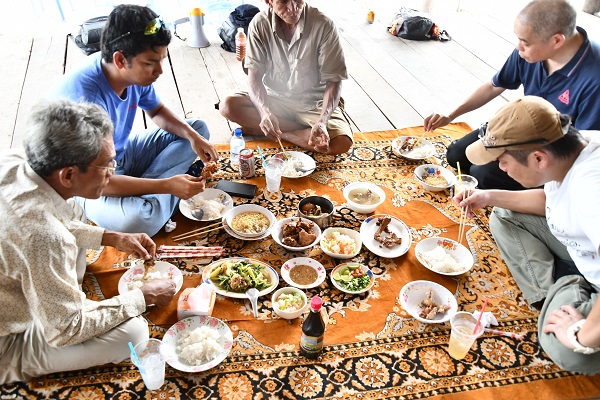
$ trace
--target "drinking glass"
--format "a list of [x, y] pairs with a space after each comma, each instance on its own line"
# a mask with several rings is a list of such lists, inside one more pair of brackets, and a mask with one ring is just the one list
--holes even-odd
[[131, 357], [132, 363], [138, 367], [144, 383], [148, 390], [157, 390], [164, 384], [165, 376], [165, 359], [160, 350], [162, 343], [159, 339], [149, 339], [148, 342], [141, 342], [135, 345], [134, 348], [140, 363], [139, 365], [132, 355]]
[[471, 314], [467, 312], [458, 312], [450, 319], [451, 327], [451, 333], [448, 346], [448, 354], [455, 359], [460, 360], [465, 357], [476, 339], [485, 331], [481, 324], [477, 324], [477, 319]]
[[285, 162], [279, 158], [271, 157], [266, 160], [265, 170], [266, 182], [266, 188], [269, 193], [277, 193], [280, 188], [281, 179], [284, 166]]

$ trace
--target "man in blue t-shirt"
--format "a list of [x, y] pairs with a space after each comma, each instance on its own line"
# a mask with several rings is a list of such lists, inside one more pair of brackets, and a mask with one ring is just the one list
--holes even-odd
[[[600, 130], [600, 81], [598, 73], [600, 69], [600, 45], [589, 40], [586, 31], [576, 25], [576, 11], [570, 3], [564, 0], [533, 0], [517, 16], [514, 26], [514, 30], [518, 40], [517, 46], [502, 68], [490, 81], [485, 83], [452, 112], [447, 115], [435, 113], [427, 117], [424, 121], [425, 131], [431, 131], [447, 124], [459, 116], [482, 106], [501, 94], [507, 89], [516, 89], [522, 84], [526, 95], [532, 95], [544, 98], [555, 106], [559, 112], [570, 115], [577, 129], [582, 130]], [[524, 188], [499, 168], [497, 161], [482, 165], [472, 165], [465, 155], [465, 149], [472, 143], [478, 140], [481, 127], [453, 142], [448, 149], [447, 156], [448, 162], [455, 167], [459, 161], [462, 172], [478, 178], [479, 188], [519, 190]]]
[[[203, 163], [217, 161], [219, 155], [209, 141], [210, 134], [204, 121], [191, 119], [185, 120], [178, 116], [162, 103], [156, 93], [153, 84], [162, 73], [162, 62], [167, 56], [167, 48], [171, 39], [171, 34], [157, 14], [149, 8], [135, 5], [118, 5], [110, 14], [101, 39], [101, 53], [90, 57], [89, 62], [80, 69], [65, 77], [53, 93], [51, 97], [65, 97], [72, 100], [96, 103], [107, 111], [114, 125], [115, 164], [116, 170], [101, 198], [94, 200], [77, 198], [88, 218], [104, 228], [121, 232], [144, 232], [152, 236], [164, 226], [176, 208], [180, 198], [187, 199], [204, 190], [205, 180], [186, 172], [197, 168], [198, 164], [192, 165], [198, 156]], [[133, 121], [138, 108], [144, 109], [158, 128], [132, 134]]]

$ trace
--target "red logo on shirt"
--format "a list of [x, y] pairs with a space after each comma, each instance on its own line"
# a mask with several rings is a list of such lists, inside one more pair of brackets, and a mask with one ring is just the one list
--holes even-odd
[[567, 88], [558, 98], [558, 100], [567, 105], [569, 104], [569, 91]]

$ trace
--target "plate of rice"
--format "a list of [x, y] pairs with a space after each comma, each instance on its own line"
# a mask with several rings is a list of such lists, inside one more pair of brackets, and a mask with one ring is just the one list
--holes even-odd
[[229, 355], [233, 344], [233, 337], [230, 328], [222, 321], [211, 316], [192, 316], [179, 321], [169, 328], [162, 339], [162, 353], [169, 365], [177, 370], [185, 372], [199, 372], [208, 370], [218, 365]]
[[121, 277], [118, 284], [118, 290], [119, 294], [123, 294], [141, 287], [145, 284], [153, 280], [162, 279], [172, 279], [176, 284], [176, 293], [181, 289], [183, 282], [183, 276], [180, 270], [173, 264], [163, 261], [155, 261], [154, 266], [150, 268], [145, 278], [143, 278], [145, 272], [143, 263], [133, 266], [124, 273]]
[[415, 247], [415, 254], [419, 262], [428, 269], [439, 274], [450, 276], [459, 275], [468, 272], [472, 267], [474, 262], [472, 253], [463, 245], [453, 240], [439, 237], [422, 239]]
[[[205, 188], [204, 191], [196, 195], [189, 199], [180, 201], [179, 206], [180, 212], [185, 216], [190, 219], [198, 221], [213, 221], [220, 218], [233, 208], [233, 202], [231, 196], [222, 190], [211, 188]], [[203, 215], [202, 219], [198, 219], [192, 215], [192, 210], [196, 209], [200, 209], [203, 211]]]
[[[312, 157], [302, 152], [296, 151], [286, 151], [287, 160], [281, 152], [274, 156], [283, 160], [284, 160], [284, 168], [282, 174], [283, 177], [288, 178], [301, 178], [310, 175], [316, 168], [316, 162]], [[304, 171], [299, 171], [296, 169], [301, 169]]]

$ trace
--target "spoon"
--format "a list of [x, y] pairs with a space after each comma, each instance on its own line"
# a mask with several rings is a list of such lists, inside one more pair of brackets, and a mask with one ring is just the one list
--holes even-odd
[[257, 302], [259, 291], [255, 288], [249, 288], [245, 293], [248, 298], [250, 301], [254, 315], [255, 318], [259, 317], [258, 316]]
[[298, 172], [303, 172], [303, 173], [315, 171], [316, 167], [317, 166], [313, 167], [298, 166], [294, 169]]
[[192, 216], [198, 220], [202, 220], [204, 215], [204, 213], [203, 209], [199, 208], [197, 209], [191, 209], [190, 212]]

